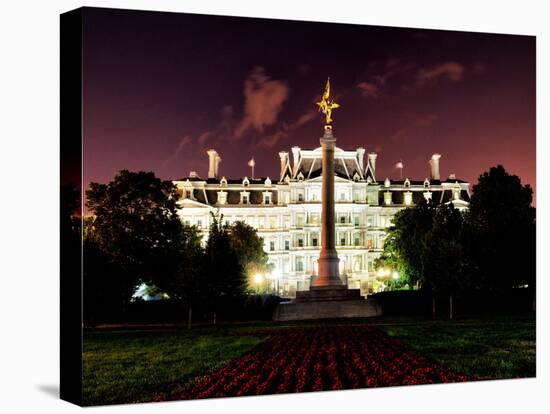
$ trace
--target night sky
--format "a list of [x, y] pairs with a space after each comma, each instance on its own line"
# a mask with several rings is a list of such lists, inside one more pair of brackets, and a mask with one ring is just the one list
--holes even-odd
[[349, 151], [361, 146], [378, 154], [377, 179], [400, 178], [395, 163], [404, 161], [403, 178], [422, 179], [429, 176], [428, 160], [433, 152], [441, 153], [441, 178], [453, 173], [459, 178], [475, 183], [480, 173], [499, 163], [535, 188], [535, 37], [320, 23], [100, 9], [84, 9], [84, 187], [91, 181], [108, 182], [119, 169], [153, 171], [163, 179], [185, 178], [192, 169], [206, 179], [208, 164], [206, 149], [215, 148], [221, 156], [220, 174], [232, 179], [251, 174], [247, 162], [253, 155], [256, 161], [255, 175], [278, 179], [279, 165], [278, 152], [296, 145], [308, 150], [318, 147], [324, 121], [314, 102], [319, 98], [329, 75], [333, 95], [341, 107], [333, 112], [336, 145]]

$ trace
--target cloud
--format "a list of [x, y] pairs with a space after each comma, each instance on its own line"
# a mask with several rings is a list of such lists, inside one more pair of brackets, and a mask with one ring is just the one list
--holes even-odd
[[318, 115], [316, 111], [312, 110], [308, 110], [300, 116], [292, 123], [283, 123], [280, 128], [273, 133], [265, 136], [258, 142], [258, 145], [265, 148], [272, 148], [282, 140], [288, 137], [290, 133], [291, 133], [300, 127], [310, 122], [315, 119]]
[[384, 95], [384, 91], [389, 85], [391, 79], [391, 83], [398, 83], [403, 81], [410, 76], [410, 72], [414, 69], [415, 65], [409, 62], [402, 62], [397, 58], [391, 57], [386, 59], [373, 62], [369, 65], [368, 70], [372, 74], [366, 78], [366, 80], [360, 82], [356, 85], [363, 97], [368, 98], [378, 98]]
[[362, 97], [368, 97], [377, 98], [379, 95], [380, 86], [379, 85], [372, 82], [362, 81], [364, 82], [360, 82], [357, 86], [361, 92]]
[[178, 158], [185, 148], [187, 146], [191, 143], [191, 136], [187, 135], [180, 139], [176, 148], [169, 157], [168, 157], [162, 162], [161, 167], [162, 168], [163, 168]]
[[459, 81], [463, 79], [465, 68], [462, 64], [455, 62], [446, 62], [427, 68], [421, 68], [417, 73], [416, 79], [418, 85], [422, 85], [429, 82], [437, 82], [441, 78], [445, 78], [451, 81]]
[[417, 135], [418, 131], [429, 127], [435, 123], [439, 118], [439, 116], [435, 114], [430, 114], [414, 119], [413, 121], [397, 130], [395, 133], [390, 136], [390, 141], [400, 141], [404, 142], [412, 135]]
[[267, 76], [263, 67], [257, 67], [252, 70], [249, 76], [245, 81], [244, 86], [245, 103], [244, 110], [244, 116], [242, 120], [235, 130], [235, 137], [239, 138], [250, 129], [254, 129], [259, 132], [263, 132], [265, 127], [273, 125], [276, 121], [284, 103], [288, 96], [289, 88], [284, 82], [277, 80], [272, 80]]

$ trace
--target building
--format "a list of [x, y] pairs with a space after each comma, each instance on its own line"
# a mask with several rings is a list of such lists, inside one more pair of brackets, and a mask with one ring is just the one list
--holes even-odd
[[[321, 184], [321, 148], [310, 150], [292, 147], [292, 161], [287, 151], [280, 152], [280, 175], [273, 180], [268, 177], [231, 179], [219, 174], [221, 158], [215, 150], [208, 150], [209, 163], [208, 178], [202, 179], [193, 171], [187, 177], [174, 181], [180, 195], [179, 214], [185, 223], [199, 227], [206, 237], [211, 219], [210, 212], [221, 212], [225, 223], [243, 221], [257, 229], [274, 270], [270, 276], [270, 287], [286, 297], [294, 297], [296, 290], [308, 290], [311, 278], [316, 275], [320, 244]], [[382, 251], [387, 228], [396, 212], [426, 199], [436, 203], [451, 203], [459, 209], [468, 208], [470, 198], [469, 184], [451, 175], [445, 180], [440, 180], [439, 165], [440, 154], [434, 154], [429, 161], [431, 176], [423, 180], [381, 180], [376, 175], [376, 153], [368, 153], [365, 159], [365, 148], [347, 151], [337, 148], [335, 154], [335, 191], [337, 247], [340, 260], [340, 273], [351, 288], [360, 288], [363, 295], [384, 289], [383, 277], [372, 264]]]

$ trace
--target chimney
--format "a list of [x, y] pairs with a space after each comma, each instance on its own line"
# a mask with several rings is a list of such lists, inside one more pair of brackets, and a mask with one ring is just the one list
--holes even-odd
[[280, 179], [282, 180], [286, 165], [288, 161], [288, 152], [284, 151], [280, 151], [282, 152], [279, 152], [280, 162]]
[[365, 149], [361, 147], [360, 147], [356, 150], [358, 161], [359, 167], [362, 173], [364, 172], [364, 159]]
[[217, 153], [215, 160], [215, 177], [217, 178], [219, 175], [219, 164], [222, 160], [220, 156]]
[[434, 153], [429, 161], [429, 163], [431, 170], [431, 179], [434, 180], [440, 180], [439, 161], [441, 157], [441, 155], [436, 153], [435, 154]]
[[210, 149], [206, 151], [206, 152], [209, 158], [208, 178], [215, 178], [217, 174], [216, 173], [216, 159], [218, 155], [215, 149]]
[[299, 160], [300, 151], [300, 147], [296, 146], [294, 147], [292, 147], [293, 159], [293, 173], [294, 175], [297, 173], [297, 169]]
[[371, 170], [373, 175], [375, 175], [376, 168], [376, 164], [377, 154], [373, 152], [372, 152], [368, 154], [368, 161], [370, 165]]

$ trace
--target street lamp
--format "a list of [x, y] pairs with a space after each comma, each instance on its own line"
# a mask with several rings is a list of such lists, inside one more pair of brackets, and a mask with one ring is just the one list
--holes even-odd
[[254, 282], [256, 283], [257, 287], [257, 293], [259, 293], [261, 282], [262, 284], [263, 279], [263, 275], [260, 273], [258, 273], [254, 275]]

